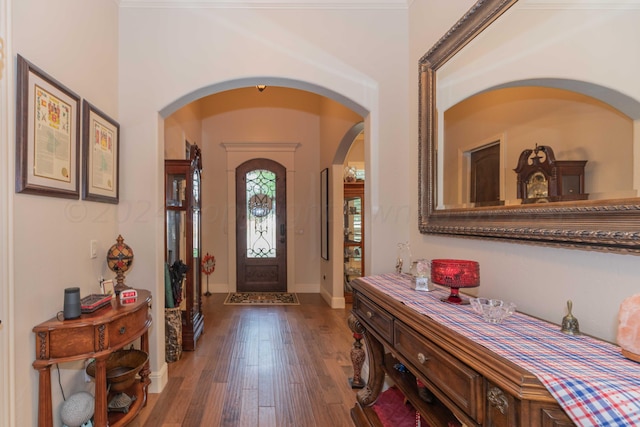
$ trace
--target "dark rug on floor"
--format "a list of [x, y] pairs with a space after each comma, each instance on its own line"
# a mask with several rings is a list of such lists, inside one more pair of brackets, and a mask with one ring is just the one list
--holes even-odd
[[270, 292], [237, 292], [235, 293], [229, 293], [225, 300], [224, 304], [229, 305], [300, 305], [296, 293]]

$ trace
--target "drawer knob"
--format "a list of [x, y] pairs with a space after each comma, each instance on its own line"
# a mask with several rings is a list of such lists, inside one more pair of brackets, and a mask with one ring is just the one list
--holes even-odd
[[125, 334], [126, 330], [126, 329], [124, 326], [119, 329], [119, 333], [122, 335]]
[[367, 312], [366, 314], [368, 318], [372, 318], [373, 316], [373, 315], [371, 311], [367, 311]]
[[423, 364], [430, 359], [427, 357], [422, 353], [418, 353], [417, 358], [420, 363]]

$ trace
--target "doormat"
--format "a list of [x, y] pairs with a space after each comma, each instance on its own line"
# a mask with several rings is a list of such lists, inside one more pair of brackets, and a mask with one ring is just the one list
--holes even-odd
[[225, 305], [300, 305], [296, 293], [272, 292], [237, 292], [235, 293], [229, 293], [224, 302]]

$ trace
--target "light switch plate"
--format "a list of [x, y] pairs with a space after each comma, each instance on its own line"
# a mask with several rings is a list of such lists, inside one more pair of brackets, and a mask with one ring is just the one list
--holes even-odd
[[91, 240], [90, 243], [90, 258], [93, 259], [97, 258], [97, 240]]

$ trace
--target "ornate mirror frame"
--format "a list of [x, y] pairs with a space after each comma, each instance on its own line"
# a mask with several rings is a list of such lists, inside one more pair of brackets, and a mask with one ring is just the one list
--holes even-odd
[[419, 213], [418, 224], [421, 233], [485, 239], [497, 239], [514, 242], [617, 253], [640, 254], [640, 198], [593, 201], [550, 203], [512, 206], [447, 209], [437, 209], [437, 147], [436, 72], [462, 48], [514, 4], [518, 0], [480, 0], [419, 60]]

